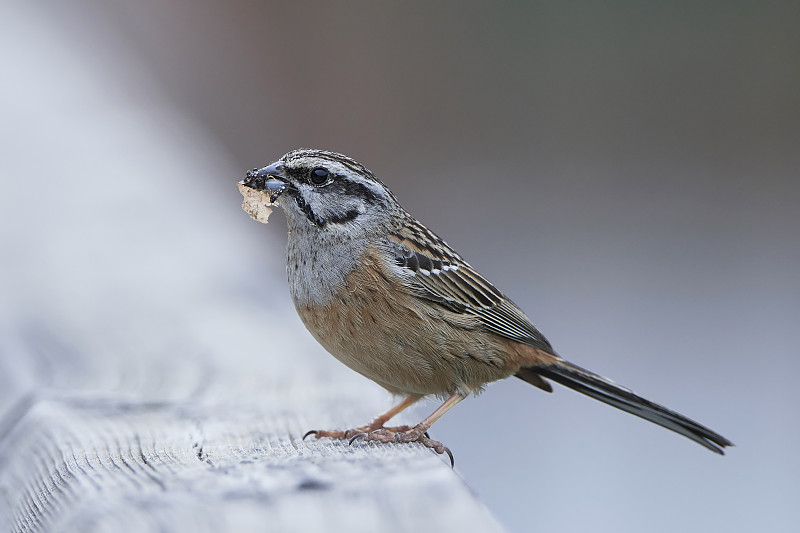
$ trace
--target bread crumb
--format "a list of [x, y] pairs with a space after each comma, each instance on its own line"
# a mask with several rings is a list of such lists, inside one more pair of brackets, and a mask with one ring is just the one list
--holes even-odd
[[259, 222], [266, 224], [272, 211], [271, 206], [276, 205], [269, 201], [269, 194], [267, 191], [257, 190], [247, 186], [242, 181], [237, 183], [238, 188], [243, 197], [242, 208], [251, 218]]

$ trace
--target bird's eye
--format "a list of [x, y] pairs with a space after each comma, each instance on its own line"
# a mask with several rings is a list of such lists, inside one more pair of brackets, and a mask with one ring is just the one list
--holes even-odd
[[330, 176], [328, 170], [322, 167], [318, 167], [310, 171], [309, 177], [312, 184], [317, 185], [322, 185], [329, 181]]

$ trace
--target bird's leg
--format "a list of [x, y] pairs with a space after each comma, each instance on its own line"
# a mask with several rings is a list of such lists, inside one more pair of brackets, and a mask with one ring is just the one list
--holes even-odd
[[452, 463], [452, 455], [448, 449], [440, 442], [430, 439], [427, 432], [430, 427], [449, 410], [467, 396], [458, 392], [452, 395], [430, 415], [414, 427], [385, 428], [379, 428], [372, 431], [354, 435], [352, 439], [362, 438], [366, 441], [376, 441], [384, 443], [393, 442], [404, 443], [419, 442], [440, 454], [447, 452], [450, 457]]
[[397, 432], [412, 429], [408, 426], [400, 426], [389, 428], [384, 428], [384, 424], [392, 418], [423, 397], [419, 395], [412, 394], [407, 396], [404, 400], [384, 413], [378, 416], [369, 424], [355, 428], [346, 430], [312, 430], [306, 433], [303, 438], [304, 439], [310, 435], [314, 435], [317, 438], [329, 437], [332, 438], [350, 438], [360, 434], [367, 434], [380, 429], [389, 429]]

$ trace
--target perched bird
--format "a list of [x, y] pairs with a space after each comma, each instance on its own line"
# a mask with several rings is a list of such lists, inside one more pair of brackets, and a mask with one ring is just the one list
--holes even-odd
[[[516, 304], [482, 276], [440, 238], [403, 209], [391, 191], [364, 166], [344, 155], [320, 150], [301, 149], [289, 152], [271, 165], [249, 171], [242, 185], [268, 193], [272, 202], [284, 209], [289, 227], [287, 267], [290, 293], [300, 318], [317, 341], [338, 360], [395, 394], [405, 396], [402, 402], [364, 426], [348, 430], [312, 430], [307, 435], [385, 442], [419, 442], [441, 454], [450, 451], [426, 433], [433, 423], [467, 396], [480, 391], [487, 384], [513, 375], [545, 391], [552, 392], [550, 380], [683, 435], [719, 454], [732, 443], [721, 435], [684, 416], [641, 397], [614, 382], [563, 359]], [[384, 427], [389, 419], [428, 394], [445, 399], [441, 406], [416, 426]]]

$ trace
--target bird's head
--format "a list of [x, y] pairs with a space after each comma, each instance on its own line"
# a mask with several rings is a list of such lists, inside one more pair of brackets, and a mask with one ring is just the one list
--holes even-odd
[[389, 220], [399, 206], [392, 193], [365, 167], [352, 159], [337, 153], [319, 150], [299, 149], [286, 154], [273, 164], [248, 172], [243, 184], [254, 189], [268, 192], [273, 202], [285, 211], [290, 228], [294, 230], [304, 229], [352, 234], [372, 228]]

